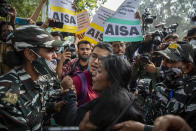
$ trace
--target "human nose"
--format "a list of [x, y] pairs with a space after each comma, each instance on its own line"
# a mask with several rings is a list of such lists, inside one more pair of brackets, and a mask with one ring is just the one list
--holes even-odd
[[93, 62], [98, 64], [99, 62], [99, 58], [98, 57], [94, 60], [95, 61]]
[[119, 46], [118, 49], [121, 50], [124, 48], [121, 46]]
[[55, 59], [57, 58], [57, 55], [55, 51], [53, 51], [52, 58]]
[[87, 53], [88, 50], [86, 49], [84, 49], [84, 53]]

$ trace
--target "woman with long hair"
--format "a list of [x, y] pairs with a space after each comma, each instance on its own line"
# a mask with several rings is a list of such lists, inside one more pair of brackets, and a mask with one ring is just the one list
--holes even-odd
[[[119, 57], [115, 55], [110, 55], [106, 57], [98, 58], [100, 63], [96, 73], [93, 78], [93, 90], [99, 93], [99, 97], [86, 104], [82, 105], [76, 110], [76, 105], [68, 99], [64, 100], [67, 101], [66, 108], [62, 109], [65, 115], [60, 115], [64, 117], [69, 121], [65, 121], [63, 125], [67, 125], [67, 122], [72, 126], [78, 126], [80, 123], [80, 130], [98, 130], [102, 131], [107, 130], [111, 130], [114, 124], [124, 121], [129, 120], [133, 120], [142, 122], [143, 118], [140, 112], [136, 108], [135, 104], [134, 95], [129, 92], [129, 85], [131, 78], [131, 69], [130, 65], [128, 61]], [[67, 114], [71, 112], [72, 115]], [[88, 127], [89, 124], [93, 126]], [[73, 109], [73, 104], [75, 107]]]

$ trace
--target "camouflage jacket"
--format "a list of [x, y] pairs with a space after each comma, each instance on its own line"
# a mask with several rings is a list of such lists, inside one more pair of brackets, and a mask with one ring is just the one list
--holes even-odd
[[152, 124], [155, 119], [159, 116], [167, 114], [172, 114], [179, 115], [187, 121], [189, 125], [194, 129], [192, 130], [196, 130], [196, 76], [192, 76], [184, 75], [175, 81], [179, 84], [175, 85], [174, 85], [173, 89], [169, 89], [162, 83], [158, 83], [156, 84], [156, 88], [151, 91], [149, 90], [147, 91], [148, 95], [146, 95], [144, 106], [145, 122], [148, 124]]
[[45, 76], [39, 77], [37, 81], [32, 80], [30, 75], [26, 73], [26, 71], [21, 67], [17, 67], [6, 74], [0, 77], [0, 123], [4, 125], [10, 129], [27, 130], [27, 129], [31, 130], [35, 130], [40, 129], [42, 123], [47, 113], [51, 113], [53, 110], [53, 102], [57, 101], [59, 100], [61, 96], [59, 95], [60, 91], [58, 84], [54, 84], [51, 78], [47, 78], [47, 76]]

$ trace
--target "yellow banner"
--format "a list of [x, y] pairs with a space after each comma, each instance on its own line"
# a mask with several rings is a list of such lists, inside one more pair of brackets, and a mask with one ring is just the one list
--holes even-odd
[[55, 19], [64, 24], [63, 27], [64, 28], [51, 28], [52, 32], [53, 31], [65, 32], [76, 33], [77, 29], [77, 15], [76, 17], [77, 13], [73, 10], [71, 10], [71, 6], [73, 5], [69, 5], [69, 3], [66, 4], [70, 6], [64, 6], [58, 2], [61, 2], [57, 0], [58, 1], [51, 1], [50, 5], [49, 6], [49, 15], [48, 13], [49, 18]]
[[95, 45], [100, 41], [102, 41], [102, 37], [104, 29], [104, 28], [92, 22], [91, 21], [90, 25], [87, 30], [84, 37], [84, 40], [86, 40], [94, 44]]
[[76, 15], [76, 12], [73, 11], [62, 7], [59, 7], [51, 5], [50, 7], [51, 11], [61, 12], [62, 13], [66, 13], [72, 15]]
[[85, 36], [84, 36], [83, 40], [89, 41], [91, 43], [95, 45], [99, 44], [97, 43], [99, 42], [89, 37]]
[[101, 32], [105, 31], [104, 30], [104, 28], [94, 23], [90, 23], [90, 26], [100, 31]]
[[56, 31], [61, 32], [65, 32], [76, 33], [76, 31], [77, 27], [75, 26], [73, 26], [63, 25], [63, 28], [51, 28], [51, 30], [55, 32]]
[[111, 10], [101, 6], [101, 8], [100, 6], [93, 18], [93, 20], [90, 24], [90, 25], [87, 30], [85, 34], [85, 35], [84, 39], [89, 41], [95, 45], [99, 42], [102, 42], [103, 40], [104, 24], [107, 19], [108, 18], [115, 12]]

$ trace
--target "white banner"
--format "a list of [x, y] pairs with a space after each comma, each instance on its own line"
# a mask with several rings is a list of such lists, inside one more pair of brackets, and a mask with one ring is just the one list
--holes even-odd
[[129, 42], [142, 41], [143, 39], [140, 23], [140, 21], [137, 17], [136, 19], [136, 11], [137, 11], [140, 0], [125, 0], [117, 10], [114, 15], [106, 20], [104, 27], [104, 31], [103, 40], [104, 42], [121, 41]]
[[115, 18], [126, 20], [136, 20], [135, 15], [138, 9], [138, 8], [140, 1], [141, 0], [125, 0], [117, 10], [115, 13], [116, 14], [112, 17]]
[[48, 17], [51, 18], [56, 19], [63, 23], [64, 23], [64, 25], [62, 29], [52, 29], [56, 31], [67, 32], [75, 33], [77, 28], [77, 18], [76, 13], [74, 9], [72, 9], [72, 4], [74, 0], [49, 0], [49, 6]]
[[90, 24], [90, 25], [87, 30], [85, 34], [85, 35], [84, 39], [89, 41], [90, 42], [94, 44], [96, 44], [101, 41], [103, 40], [103, 34], [104, 28], [104, 24], [107, 19], [114, 14], [114, 11], [111, 10], [101, 6], [98, 10], [93, 18], [93, 20]]

